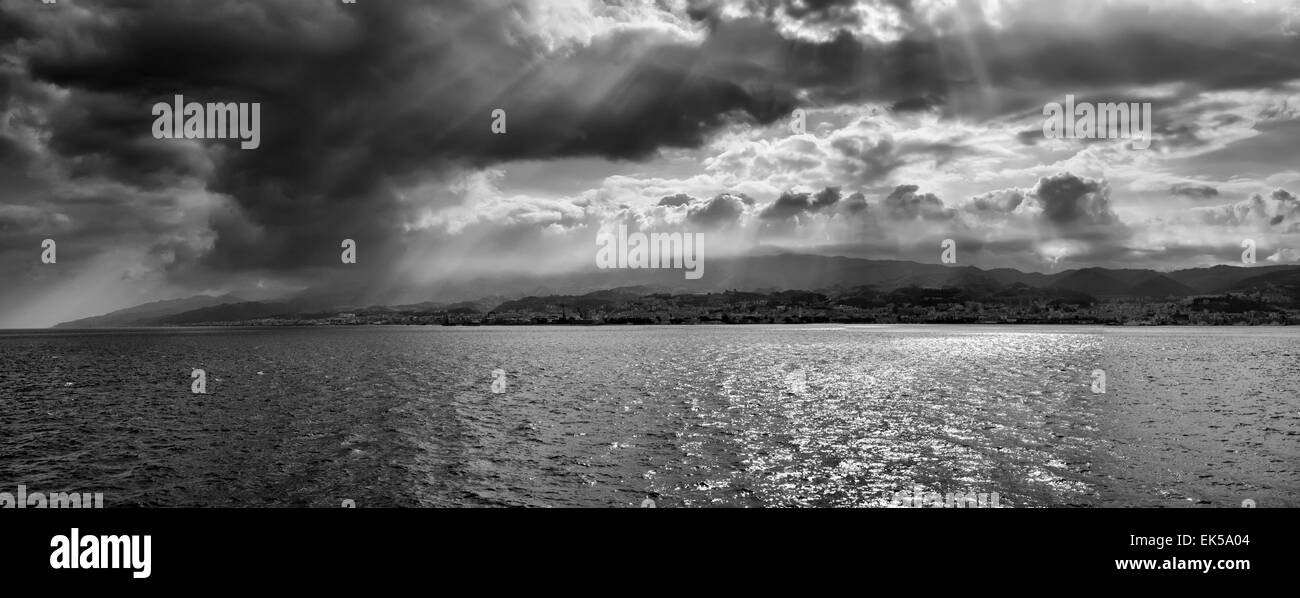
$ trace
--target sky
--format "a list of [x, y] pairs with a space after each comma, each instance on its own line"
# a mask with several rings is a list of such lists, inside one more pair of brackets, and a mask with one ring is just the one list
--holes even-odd
[[[1259, 265], [1300, 264], [1300, 5], [1288, 0], [655, 0], [358, 0], [353, 4], [321, 0], [0, 0], [0, 328], [40, 327], [155, 300], [227, 292], [254, 300], [334, 285], [363, 285], [376, 301], [436, 297], [439, 283], [476, 277], [543, 276], [593, 268], [597, 234], [623, 223], [631, 230], [704, 233], [710, 259], [773, 250], [938, 263], [943, 239], [955, 239], [960, 264], [1049, 272], [1093, 266], [1166, 270], [1240, 262], [1243, 238], [1257, 242]], [[235, 139], [156, 139], [152, 107], [177, 95], [196, 102], [258, 102], [261, 145], [243, 150]], [[1044, 136], [1044, 106], [1071, 96], [1082, 102], [1150, 103], [1152, 140], [1144, 150], [1128, 139], [1063, 139]], [[340, 264], [341, 240], [356, 240], [358, 264]], [[44, 239], [57, 241], [57, 263], [41, 262]]]

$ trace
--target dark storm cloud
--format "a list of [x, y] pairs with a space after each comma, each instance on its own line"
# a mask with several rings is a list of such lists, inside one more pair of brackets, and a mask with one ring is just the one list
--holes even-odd
[[855, 192], [847, 198], [841, 203], [842, 209], [850, 215], [856, 215], [868, 209], [868, 203], [865, 196], [862, 192]]
[[[710, 24], [711, 34], [705, 45], [712, 56], [746, 56], [748, 64], [774, 71], [773, 82], [808, 89], [813, 101], [830, 102], [868, 99], [891, 103], [903, 110], [941, 107], [948, 113], [989, 117], [1029, 108], [1060, 92], [1079, 93], [1130, 86], [1184, 83], [1191, 90], [1271, 87], [1300, 77], [1300, 37], [1283, 35], [1273, 15], [1191, 5], [1129, 6], [1078, 1], [1025, 3], [1004, 12], [1001, 25], [992, 25], [976, 4], [968, 4], [933, 23], [914, 18], [909, 2], [868, 2], [862, 3], [902, 18], [901, 39], [884, 41], [853, 33], [859, 14], [843, 10], [844, 2], [793, 2], [794, 10], [783, 10], [784, 2], [722, 1], [697, 3], [693, 14]], [[825, 29], [829, 40], [785, 38], [771, 20], [781, 16]], [[747, 17], [728, 20], [720, 16], [738, 5]], [[953, 24], [962, 25], [965, 33], [950, 33]]]
[[787, 17], [794, 20], [827, 26], [833, 29], [850, 29], [863, 24], [863, 13], [878, 13], [884, 9], [905, 18], [911, 15], [911, 0], [741, 0], [737, 1], [721, 0], [689, 0], [688, 13], [695, 19], [716, 22], [720, 21], [727, 6], [739, 4], [744, 5], [749, 13], [760, 15], [768, 19]]
[[[218, 236], [208, 264], [232, 269], [253, 264], [290, 267], [331, 262], [340, 239], [350, 237], [374, 250], [390, 245], [404, 210], [393, 189], [461, 166], [476, 167], [514, 159], [589, 156], [628, 159], [646, 157], [663, 147], [698, 147], [710, 131], [739, 118], [767, 124], [794, 106], [790, 91], [751, 85], [762, 73], [736, 73], [725, 63], [711, 63], [699, 48], [644, 31], [625, 30], [569, 51], [550, 51], [542, 38], [522, 25], [530, 8], [518, 2], [449, 0], [431, 4], [395, 0], [347, 5], [325, 2], [170, 1], [93, 3], [76, 7], [88, 14], [59, 14], [37, 5], [5, 10], [3, 54], [26, 64], [32, 82], [52, 84], [68, 92], [66, 98], [46, 104], [50, 150], [65, 161], [73, 178], [104, 178], [148, 189], [166, 188], [190, 178], [235, 200], [244, 214], [221, 216], [211, 223]], [[188, 101], [261, 102], [261, 149], [243, 152], [221, 142], [206, 143], [211, 162], [191, 144], [152, 139], [150, 106], [182, 93]], [[492, 134], [492, 110], [505, 109], [507, 135]]]
[[914, 97], [898, 101], [891, 105], [891, 110], [898, 112], [916, 112], [929, 110], [942, 103], [941, 99], [929, 97]]
[[1200, 199], [1214, 197], [1219, 194], [1217, 188], [1207, 185], [1202, 185], [1190, 183], [1177, 183], [1171, 187], [1170, 193], [1174, 195], [1190, 197]]
[[1039, 140], [1043, 139], [1043, 133], [1041, 128], [1037, 128], [1018, 132], [1015, 136], [1015, 139], [1022, 144], [1031, 146], [1036, 145]]
[[1176, 124], [1165, 122], [1157, 122], [1154, 127], [1153, 135], [1157, 140], [1156, 144], [1157, 149], [1164, 147], [1180, 149], [1202, 147], [1211, 142], [1199, 135], [1200, 127], [1192, 123], [1184, 123]]
[[915, 193], [920, 188], [916, 185], [899, 185], [882, 201], [886, 216], [895, 221], [918, 220], [932, 220], [939, 221], [952, 219], [955, 215], [955, 210], [946, 207], [941, 199], [931, 193]]
[[828, 187], [815, 194], [787, 192], [783, 193], [771, 204], [760, 212], [759, 217], [764, 220], [783, 220], [809, 213], [815, 213], [836, 203], [840, 200], [841, 194], [839, 187]]
[[769, 72], [768, 84], [780, 89], [791, 88], [807, 90], [812, 101], [818, 103], [851, 102], [866, 99], [905, 104], [922, 96], [934, 104], [945, 96], [949, 88], [949, 78], [939, 54], [942, 48], [934, 43], [907, 38], [887, 44], [857, 38], [843, 30], [828, 42], [786, 38], [770, 23], [754, 19], [721, 22], [714, 25], [701, 49], [715, 60], [728, 60], [738, 67]]
[[1026, 193], [1018, 189], [1008, 189], [985, 193], [974, 197], [962, 208], [966, 211], [981, 217], [996, 217], [1014, 212], [1018, 208], [1023, 204], [1026, 198]]
[[851, 10], [861, 0], [779, 0], [779, 2], [770, 2], [773, 8], [781, 10], [786, 14], [797, 19], [807, 19], [817, 21], [828, 21], [849, 24], [857, 23], [859, 19]]
[[663, 197], [656, 205], [673, 207], [690, 204], [696, 199], [684, 193], [680, 193], [675, 195]]
[[692, 205], [687, 212], [688, 221], [702, 226], [706, 228], [721, 228], [736, 223], [745, 212], [746, 207], [751, 206], [755, 203], [753, 199], [743, 194], [729, 193], [723, 193], [706, 202]]
[[1246, 199], [1235, 203], [1201, 208], [1197, 208], [1193, 212], [1202, 223], [1213, 226], [1247, 227], [1274, 232], [1294, 233], [1300, 231], [1300, 198], [1286, 189], [1278, 188], [1267, 194], [1253, 193]]
[[[708, 24], [701, 42], [685, 41], [650, 28], [624, 27], [560, 49], [532, 27], [532, 5], [515, 0], [366, 1], [351, 5], [321, 0], [112, 0], [54, 3], [0, 0], [0, 109], [15, 127], [35, 132], [35, 146], [0, 128], [0, 201], [40, 207], [45, 215], [11, 209], [11, 222], [64, 224], [72, 231], [118, 231], [120, 226], [163, 236], [165, 215], [185, 208], [130, 200], [130, 189], [112, 189], [97, 211], [75, 205], [28, 180], [29, 165], [55, 163], [51, 171], [80, 183], [106, 181], [154, 196], [176, 189], [201, 189], [231, 198], [209, 220], [211, 245], [184, 236], [194, 225], [149, 245], [178, 272], [195, 263], [232, 270], [255, 268], [295, 271], [309, 265], [337, 264], [340, 239], [356, 238], [369, 264], [395, 259], [407, 250], [405, 228], [417, 202], [449, 202], [437, 191], [413, 200], [402, 191], [459, 172], [513, 160], [589, 156], [629, 161], [651, 157], [662, 148], [700, 148], [712, 133], [731, 123], [773, 123], [800, 103], [883, 102], [904, 113], [917, 109], [990, 116], [1022, 109], [1061, 89], [1184, 83], [1188, 89], [1267, 88], [1300, 76], [1300, 38], [1272, 35], [1262, 18], [1231, 17], [1194, 7], [1176, 11], [1099, 7], [1100, 20], [1086, 28], [1052, 14], [1053, 8], [1026, 8], [1049, 17], [1032, 19], [1009, 13], [1002, 28], [972, 20], [969, 35], [951, 36], [916, 19], [907, 1], [868, 2], [904, 18], [905, 35], [887, 42], [854, 33], [862, 17], [839, 0], [753, 1], [755, 16], [731, 19], [717, 2], [691, 4], [690, 15]], [[261, 149], [245, 152], [228, 142], [187, 143], [152, 139], [150, 106], [178, 94], [191, 101], [261, 102]], [[1116, 226], [1107, 188], [1081, 180], [1052, 179], [1033, 191], [1052, 226], [1070, 232]], [[880, 182], [919, 152], [941, 163], [963, 149], [953, 144], [912, 145], [887, 139], [840, 139], [832, 146], [845, 157], [845, 179], [859, 184]], [[736, 222], [754, 206], [752, 199], [727, 194], [686, 204], [688, 221], [712, 228]], [[938, 198], [901, 188], [884, 201], [881, 218], [950, 219]], [[833, 34], [810, 41], [781, 29], [780, 18], [825, 28]], [[789, 198], [772, 212], [815, 211], [816, 200]], [[507, 135], [491, 134], [492, 110], [506, 110]], [[1166, 129], [1171, 141], [1197, 142], [1196, 130]], [[866, 211], [866, 201], [849, 199], [843, 210]]]
[[[1300, 41], [1280, 36], [1244, 35], [1205, 12], [1123, 12], [1125, 27], [1061, 37], [1066, 23], [1014, 23], [1003, 31], [980, 26], [965, 40], [945, 38], [913, 22], [911, 35], [890, 43], [855, 38], [845, 29], [828, 42], [785, 38], [768, 19], [715, 20], [703, 45], [695, 46], [634, 29], [603, 37], [568, 52], [550, 52], [541, 38], [521, 25], [530, 9], [519, 2], [448, 0], [432, 4], [395, 0], [348, 5], [306, 1], [248, 2], [156, 1], [86, 3], [87, 17], [35, 17], [38, 7], [9, 11], [0, 21], [7, 54], [25, 57], [33, 79], [67, 88], [72, 94], [51, 113], [51, 149], [75, 162], [74, 176], [100, 175], [154, 189], [204, 174], [204, 163], [175, 144], [149, 139], [149, 104], [183, 92], [189, 99], [263, 102], [263, 151], [222, 151], [208, 187], [234, 197], [257, 224], [316, 243], [309, 231], [327, 231], [330, 239], [349, 229], [379, 241], [392, 231], [376, 221], [399, 210], [388, 186], [454, 165], [481, 166], [507, 160], [572, 156], [643, 158], [664, 147], [698, 147], [714, 129], [737, 117], [768, 124], [792, 109], [797, 88], [809, 88], [817, 100], [881, 99], [909, 109], [938, 103], [975, 74], [970, 59], [979, 57], [989, 82], [1100, 84], [1186, 80], [1220, 87], [1273, 83], [1300, 75], [1300, 63], [1292, 59]], [[848, 27], [860, 19], [846, 1], [755, 2], [756, 14]], [[837, 148], [860, 159], [857, 180], [870, 182], [901, 164], [889, 142], [871, 146]], [[231, 247], [224, 233], [216, 246], [235, 265], [253, 251], [263, 260], [293, 262], [310, 254]], [[491, 135], [490, 112], [497, 107], [507, 111], [508, 135]], [[871, 6], [910, 16], [909, 2], [873, 2]], [[692, 15], [717, 14], [720, 3], [694, 3]], [[1202, 36], [1172, 35], [1166, 31], [1174, 25]], [[1110, 68], [1122, 56], [1125, 69]]]
[[[1224, 89], [1274, 85], [1300, 76], [1300, 63], [1292, 58], [1300, 47], [1300, 40], [1268, 33], [1268, 17], [1227, 15], [1192, 5], [1167, 7], [1113, 6], [1099, 11], [1098, 28], [1073, 27], [1064, 14], [1056, 21], [1015, 24], [1003, 32], [984, 31], [976, 42], [978, 49], [989, 51], [969, 57], [987, 58], [988, 76], [996, 82], [1027, 76], [1042, 84], [1065, 85], [1083, 89], [1122, 85], [1150, 85], [1171, 82], [1191, 83], [1200, 88]], [[998, 37], [1017, 38], [1020, 43], [997, 49]], [[1124, 68], [1114, 68], [1121, 61]]]
[[873, 143], [868, 139], [848, 137], [842, 137], [833, 141], [830, 145], [845, 159], [840, 165], [844, 175], [858, 183], [869, 183], [879, 181], [907, 163], [906, 159], [900, 155], [895, 143], [887, 138]]
[[1068, 173], [1061, 173], [1052, 176], [1041, 178], [1031, 192], [1041, 208], [1044, 219], [1066, 233], [1078, 233], [1100, 227], [1107, 227], [1120, 224], [1119, 219], [1111, 208], [1109, 185], [1104, 181], [1081, 177]]

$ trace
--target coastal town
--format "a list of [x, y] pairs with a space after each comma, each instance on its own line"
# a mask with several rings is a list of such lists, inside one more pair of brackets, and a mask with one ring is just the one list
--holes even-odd
[[833, 296], [820, 292], [784, 291], [767, 293], [730, 291], [704, 294], [637, 293], [614, 290], [586, 294], [533, 297], [499, 302], [481, 301], [447, 305], [379, 306], [345, 312], [295, 313], [246, 320], [188, 323], [192, 325], [433, 325], [456, 326], [508, 325], [607, 325], [788, 324], [832, 323], [845, 324], [1059, 324], [1144, 326], [1165, 325], [1300, 325], [1300, 311], [1285, 298], [1256, 293], [1203, 296], [1157, 300], [1133, 298], [1097, 299], [1082, 295], [987, 297], [976, 299], [957, 289], [908, 289], [884, 294], [861, 292]]

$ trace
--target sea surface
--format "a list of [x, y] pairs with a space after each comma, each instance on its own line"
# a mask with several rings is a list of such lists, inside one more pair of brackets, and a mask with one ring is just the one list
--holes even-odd
[[[1262, 507], [1300, 506], [1300, 330], [1293, 328], [1130, 328], [1019, 326], [782, 326], [185, 328], [103, 331], [0, 331], [0, 492], [103, 492], [106, 506], [257, 506], [336, 507], [427, 506], [636, 507], [649, 497], [659, 507], [870, 507], [898, 492], [997, 492], [1002, 507], [1087, 506], [1239, 507], [1247, 498]], [[207, 394], [191, 393], [191, 371], [205, 369]]]

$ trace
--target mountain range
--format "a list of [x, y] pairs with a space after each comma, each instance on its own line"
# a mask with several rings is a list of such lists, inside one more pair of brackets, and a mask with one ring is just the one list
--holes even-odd
[[580, 295], [618, 288], [622, 294], [683, 293], [814, 291], [844, 297], [891, 293], [908, 289], [956, 289], [972, 299], [1013, 295], [1044, 298], [1078, 296], [1101, 300], [1114, 299], [1156, 300], [1236, 293], [1262, 293], [1287, 306], [1300, 306], [1300, 266], [1219, 266], [1163, 272], [1144, 269], [1081, 268], [1049, 274], [1003, 268], [986, 270], [977, 267], [795, 254], [780, 254], [708, 261], [703, 280], [685, 280], [680, 270], [592, 270], [550, 278], [499, 278], [470, 280], [419, 290], [434, 301], [388, 305], [361, 286], [354, 288], [309, 289], [278, 300], [246, 301], [234, 295], [200, 296], [150, 303], [94, 317], [61, 323], [60, 328], [86, 328], [164, 326], [245, 321], [263, 318], [377, 309], [396, 311], [459, 311], [487, 312], [509, 301], [551, 295]]

